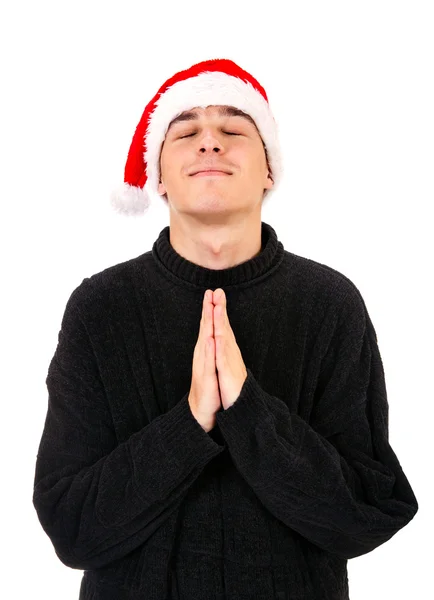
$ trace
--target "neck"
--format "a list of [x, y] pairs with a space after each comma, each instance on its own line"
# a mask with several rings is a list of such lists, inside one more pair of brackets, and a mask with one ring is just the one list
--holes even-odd
[[262, 248], [261, 231], [261, 217], [254, 213], [248, 219], [243, 214], [241, 219], [228, 221], [226, 217], [224, 221], [215, 219], [207, 221], [203, 219], [179, 217], [171, 212], [170, 219], [170, 242], [174, 249], [183, 257], [193, 263], [209, 269], [217, 270], [226, 269], [244, 262], [259, 254]]

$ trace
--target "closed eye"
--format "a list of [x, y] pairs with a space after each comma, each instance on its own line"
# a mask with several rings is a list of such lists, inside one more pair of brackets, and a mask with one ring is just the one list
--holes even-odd
[[[231, 132], [226, 132], [224, 131], [222, 132], [228, 135], [233, 135], [237, 136], [242, 134], [240, 134]], [[195, 133], [191, 133], [193, 134], [184, 135], [186, 136], [182, 136], [178, 139], [183, 139], [195, 135]]]

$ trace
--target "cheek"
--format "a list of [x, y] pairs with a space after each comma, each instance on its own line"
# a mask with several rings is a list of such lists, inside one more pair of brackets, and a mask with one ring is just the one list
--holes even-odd
[[175, 152], [167, 151], [162, 153], [160, 162], [161, 168], [161, 175], [167, 177], [165, 178], [176, 176], [176, 173], [179, 172], [179, 165], [180, 163], [179, 158]]
[[266, 164], [265, 152], [262, 144], [258, 145], [251, 141], [248, 144], [246, 140], [245, 143], [241, 143], [236, 147], [233, 148], [233, 152], [234, 160], [244, 169], [259, 176], [260, 176], [262, 171]]
[[246, 162], [243, 170], [247, 171], [252, 181], [262, 179], [263, 173], [266, 168], [266, 161], [261, 153], [252, 153]]

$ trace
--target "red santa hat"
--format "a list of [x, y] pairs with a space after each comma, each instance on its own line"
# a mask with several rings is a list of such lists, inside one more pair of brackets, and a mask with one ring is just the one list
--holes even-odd
[[162, 146], [170, 122], [184, 111], [197, 107], [205, 107], [213, 105], [228, 105], [236, 107], [251, 116], [255, 123], [266, 149], [273, 182], [272, 188], [265, 190], [265, 197], [276, 190], [282, 175], [282, 162], [276, 122], [270, 109], [266, 92], [255, 78], [232, 61], [227, 59], [210, 59], [196, 64], [185, 70], [178, 72], [164, 83], [146, 107], [135, 131], [129, 150], [124, 173], [124, 182], [119, 189], [113, 191], [111, 197], [111, 206], [117, 213], [129, 216], [140, 216], [148, 209], [152, 195], [158, 196], [158, 186], [160, 179], [159, 161]]

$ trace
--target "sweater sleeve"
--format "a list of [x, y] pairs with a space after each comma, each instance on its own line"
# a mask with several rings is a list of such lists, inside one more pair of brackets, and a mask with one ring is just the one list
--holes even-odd
[[262, 389], [250, 370], [236, 402], [227, 409], [217, 414], [217, 422], [238, 470], [268, 511], [282, 522], [319, 547], [346, 559], [366, 554], [390, 539], [414, 517], [418, 509], [418, 503], [396, 455], [388, 441], [388, 405], [383, 368], [375, 331], [363, 300], [356, 288], [345, 299], [331, 342], [325, 354], [315, 396], [314, 408], [309, 423], [290, 411], [283, 401]]
[[211, 459], [224, 450], [198, 423], [191, 412], [187, 394], [168, 412], [157, 417], [122, 443], [118, 444], [110, 411], [85, 323], [78, 308], [80, 285], [68, 300], [58, 337], [58, 344], [49, 366], [46, 382], [48, 390], [48, 408], [36, 460], [33, 495], [33, 504], [45, 533], [49, 536], [58, 557], [68, 567], [85, 570], [99, 568], [125, 556], [147, 540], [179, 506], [191, 486]]

